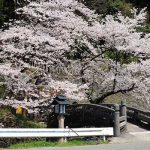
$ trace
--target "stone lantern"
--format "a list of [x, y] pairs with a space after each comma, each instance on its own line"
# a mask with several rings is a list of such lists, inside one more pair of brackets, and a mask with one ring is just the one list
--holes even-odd
[[[65, 96], [60, 95], [60, 96], [55, 97], [53, 103], [52, 101], [52, 105], [54, 105], [54, 113], [58, 114], [58, 127], [60, 128], [64, 128], [64, 123], [66, 111], [66, 106], [70, 104], [69, 103]], [[60, 142], [64, 142], [64, 138], [60, 138], [59, 142], [60, 140]]]

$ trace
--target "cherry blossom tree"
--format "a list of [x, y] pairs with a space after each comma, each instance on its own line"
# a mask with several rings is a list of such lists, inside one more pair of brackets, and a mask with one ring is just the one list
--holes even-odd
[[[125, 17], [120, 13], [115, 16], [108, 15], [104, 18], [97, 14], [92, 10], [88, 9], [84, 4], [74, 0], [45, 0], [39, 1], [31, 2], [25, 7], [17, 9], [16, 12], [20, 19], [9, 24], [9, 30], [1, 30], [0, 39], [0, 56], [1, 60], [0, 67], [0, 74], [4, 76], [5, 78], [8, 89], [17, 94], [21, 90], [25, 91], [25, 93], [30, 93], [29, 90], [38, 95], [34, 100], [30, 98], [28, 99], [20, 100], [13, 96], [12, 98], [8, 97], [5, 100], [1, 101], [2, 104], [15, 106], [16, 108], [19, 104], [28, 109], [29, 112], [39, 112], [39, 106], [49, 106], [53, 97], [57, 94], [65, 94], [70, 99], [83, 101], [89, 98], [91, 102], [100, 103], [106, 96], [120, 92], [125, 92], [130, 91], [137, 93], [142, 86], [146, 86], [148, 92], [148, 84], [146, 83], [138, 84], [139, 77], [133, 75], [132, 66], [136, 67], [140, 64], [121, 64], [118, 62], [105, 57], [105, 52], [112, 51], [127, 53], [138, 56], [141, 63], [141, 68], [149, 64], [142, 61], [141, 54], [145, 57], [148, 56], [150, 49], [150, 38], [149, 34], [144, 34], [136, 31], [136, 27], [140, 26], [145, 19], [146, 12], [144, 8], [139, 14], [136, 9], [131, 10], [133, 14], [132, 18]], [[45, 91], [49, 91], [51, 89], [58, 91], [54, 95], [48, 94], [48, 96], [44, 98], [40, 92], [42, 92], [47, 95]]]

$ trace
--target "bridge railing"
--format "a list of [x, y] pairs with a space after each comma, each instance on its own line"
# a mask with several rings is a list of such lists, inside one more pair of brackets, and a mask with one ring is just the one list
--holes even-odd
[[93, 127], [91, 126], [100, 127], [112, 127], [113, 125], [113, 123], [114, 109], [109, 108], [104, 106], [92, 104], [75, 104], [77, 105], [72, 105], [68, 106], [68, 107], [66, 112], [70, 115], [66, 116], [66, 117], [65, 121], [67, 126], [74, 128], [83, 127]]
[[[95, 125], [99, 126], [99, 123], [100, 125], [102, 120], [103, 123], [103, 121], [110, 120], [111, 124], [114, 128], [114, 136], [120, 136], [120, 134], [126, 132], [127, 130], [127, 118], [131, 120], [137, 124], [139, 122], [143, 122], [149, 125], [150, 123], [150, 111], [146, 111], [139, 109], [131, 107], [127, 107], [126, 105], [126, 101], [122, 101], [120, 105], [118, 104], [113, 104], [109, 103], [96, 105], [88, 104], [82, 104], [76, 105], [74, 109], [77, 111], [75, 112], [79, 111], [79, 107], [85, 113], [81, 113], [85, 117], [82, 117], [82, 120], [85, 124], [86, 120], [88, 125], [90, 121], [94, 122], [93, 126]], [[98, 116], [100, 119], [101, 121], [100, 121], [98, 120]], [[82, 115], [81, 114], [77, 114], [80, 115]], [[105, 120], [102, 119], [105, 118]], [[92, 112], [94, 113], [91, 113]]]
[[116, 137], [120, 136], [120, 134], [127, 131], [127, 112], [126, 101], [122, 101], [121, 104], [122, 105], [116, 104], [107, 104], [109, 103], [105, 104], [99, 104], [106, 107], [108, 107], [115, 110], [114, 115], [114, 136]]
[[127, 107], [127, 114], [128, 118], [132, 120], [132, 121], [136, 123], [140, 122], [144, 122], [148, 124], [150, 124], [150, 111], [146, 111], [139, 109], [131, 107]]

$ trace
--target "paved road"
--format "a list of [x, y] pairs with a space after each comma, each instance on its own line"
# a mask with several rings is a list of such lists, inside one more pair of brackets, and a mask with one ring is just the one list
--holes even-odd
[[91, 146], [87, 146], [73, 147], [69, 147], [53, 148], [38, 148], [26, 149], [29, 150], [150, 150], [150, 142], [140, 142], [136, 143], [131, 143], [115, 144], [106, 144]]

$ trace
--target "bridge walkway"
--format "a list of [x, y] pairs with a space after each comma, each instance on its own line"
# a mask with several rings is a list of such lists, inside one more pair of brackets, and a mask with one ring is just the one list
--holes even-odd
[[145, 129], [141, 127], [128, 122], [127, 125], [127, 131], [124, 135], [123, 133], [120, 137], [115, 137], [111, 138], [111, 142], [109, 143], [128, 143], [135, 142], [139, 142], [146, 141], [144, 142], [149, 141], [150, 143], [150, 131]]

